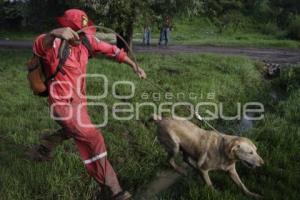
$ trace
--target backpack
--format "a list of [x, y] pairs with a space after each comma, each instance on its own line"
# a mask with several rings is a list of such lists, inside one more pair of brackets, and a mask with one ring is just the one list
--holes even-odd
[[[49, 95], [47, 85], [48, 81], [53, 80], [59, 72], [64, 73], [62, 69], [70, 53], [70, 45], [66, 42], [68, 41], [63, 40], [60, 46], [59, 51], [59, 63], [55, 70], [53, 74], [52, 74], [48, 77], [47, 78], [44, 71], [44, 67], [42, 58], [36, 55], [32, 55], [34, 56], [27, 62], [27, 69], [28, 71], [27, 78], [29, 82], [31, 90], [33, 91], [33, 94], [42, 97], [46, 97]], [[88, 49], [89, 53], [89, 58], [93, 57], [94, 52], [90, 42], [86, 36], [85, 33], [82, 37], [82, 44]]]

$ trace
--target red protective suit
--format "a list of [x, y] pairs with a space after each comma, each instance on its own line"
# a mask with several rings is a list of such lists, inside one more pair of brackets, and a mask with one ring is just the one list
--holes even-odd
[[[86, 47], [82, 44], [79, 45], [71, 47], [71, 52], [63, 67], [63, 73], [58, 73], [56, 77], [48, 83], [49, 93], [49, 103], [52, 109], [54, 116], [58, 118], [58, 122], [63, 128], [64, 132], [68, 137], [72, 137], [75, 141], [88, 173], [99, 183], [110, 187], [113, 193], [122, 191], [115, 173], [107, 158], [107, 154], [103, 136], [93, 125], [88, 115], [86, 103], [86, 81], [84, 77], [78, 78], [86, 73], [86, 70], [88, 61], [89, 53]], [[44, 66], [46, 75], [49, 76], [53, 73], [58, 65], [58, 51], [60, 46], [61, 40], [57, 38], [54, 41], [52, 48], [46, 50], [43, 46], [43, 39], [46, 35], [40, 35], [35, 41], [33, 48], [34, 53], [43, 59]], [[115, 46], [99, 40], [94, 36], [93, 31], [85, 32], [95, 53], [100, 53], [112, 58], [121, 63], [127, 56], [125, 52]], [[70, 27], [76, 31], [82, 28], [87, 23], [82, 21], [87, 19], [86, 13], [74, 9], [66, 12], [64, 16], [58, 19], [61, 26]]]

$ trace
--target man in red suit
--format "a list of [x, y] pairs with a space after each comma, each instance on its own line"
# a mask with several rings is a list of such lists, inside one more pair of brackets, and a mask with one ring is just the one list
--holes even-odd
[[100, 131], [93, 125], [87, 112], [86, 87], [86, 82], [85, 78], [78, 78], [86, 74], [88, 59], [93, 54], [103, 54], [119, 62], [128, 64], [141, 79], [147, 78], [145, 72], [130, 59], [124, 50], [103, 41], [98, 40], [95, 36], [95, 30], [89, 28], [85, 29], [84, 33], [90, 44], [90, 49], [81, 42], [81, 37], [76, 31], [93, 24], [89, 20], [87, 14], [81, 10], [71, 9], [66, 11], [62, 17], [58, 18], [58, 22], [62, 28], [54, 29], [49, 33], [38, 36], [34, 43], [33, 50], [34, 55], [41, 58], [46, 77], [51, 76], [55, 71], [59, 63], [59, 49], [63, 40], [67, 40], [70, 44], [69, 55], [64, 63], [61, 71], [52, 79], [47, 82], [49, 98], [49, 103], [54, 115], [58, 122], [62, 127], [62, 129], [51, 135], [43, 138], [41, 145], [38, 148], [36, 153], [42, 158], [48, 157], [55, 146], [59, 145], [64, 139], [73, 138], [76, 144], [87, 171], [101, 186], [108, 186], [112, 193], [112, 199], [119, 200], [123, 200], [130, 199], [130, 194], [122, 189], [117, 178], [116, 174], [107, 158], [107, 153], [103, 137]]

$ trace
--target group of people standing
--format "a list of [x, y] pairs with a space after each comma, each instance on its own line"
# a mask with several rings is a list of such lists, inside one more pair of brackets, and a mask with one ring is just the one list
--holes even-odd
[[[170, 35], [171, 25], [171, 21], [170, 17], [166, 17], [160, 28], [160, 35], [158, 43], [158, 45], [161, 45], [164, 41], [164, 43], [167, 47], [169, 41]], [[143, 33], [143, 44], [149, 46], [151, 42], [151, 28], [149, 24], [148, 24], [144, 26]]]

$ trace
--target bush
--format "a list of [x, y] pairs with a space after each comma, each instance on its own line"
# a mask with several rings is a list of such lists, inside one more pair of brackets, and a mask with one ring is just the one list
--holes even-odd
[[297, 90], [292, 92], [287, 100], [288, 101], [281, 102], [280, 106], [283, 111], [283, 113], [284, 119], [292, 122], [299, 123], [300, 119], [300, 114], [299, 116], [300, 109], [299, 105], [300, 99], [300, 91], [299, 89]]
[[282, 68], [280, 77], [272, 81], [275, 88], [280, 88], [283, 92], [290, 93], [296, 90], [300, 90], [300, 65], [296, 65], [298, 66], [293, 66], [285, 68]]
[[269, 22], [269, 23], [261, 25], [260, 28], [260, 29], [263, 34], [270, 35], [278, 35], [280, 33], [280, 29], [278, 27], [275, 23]]
[[63, 11], [70, 7], [66, 4], [64, 0], [31, 0], [29, 1], [17, 1], [11, 2], [7, 1], [3, 2], [0, 1], [0, 28], [5, 30], [9, 29], [14, 30], [20, 30], [24, 29], [38, 31], [43, 31], [56, 26], [55, 18], [63, 14]]
[[288, 29], [288, 35], [291, 39], [295, 39], [300, 40], [300, 15], [297, 15], [292, 21], [289, 26]]
[[252, 15], [260, 22], [266, 23], [267, 22], [275, 16], [277, 15], [275, 14], [271, 7], [270, 2], [269, 0], [260, 0], [258, 1], [253, 1], [254, 3], [252, 4], [254, 4], [250, 12], [251, 12], [251, 16]]
[[234, 10], [235, 11], [230, 11], [220, 18], [220, 19], [222, 22], [226, 31], [232, 31], [233, 33], [237, 31], [238, 30], [245, 30], [250, 29], [250, 26], [252, 26], [252, 22], [250, 18], [244, 15], [242, 12]]
[[23, 10], [25, 3], [21, 2], [16, 2], [12, 3], [6, 2], [1, 2], [0, 5], [0, 25], [1, 29], [6, 29], [10, 28], [11, 29], [16, 29], [20, 28], [21, 25], [23, 20]]

